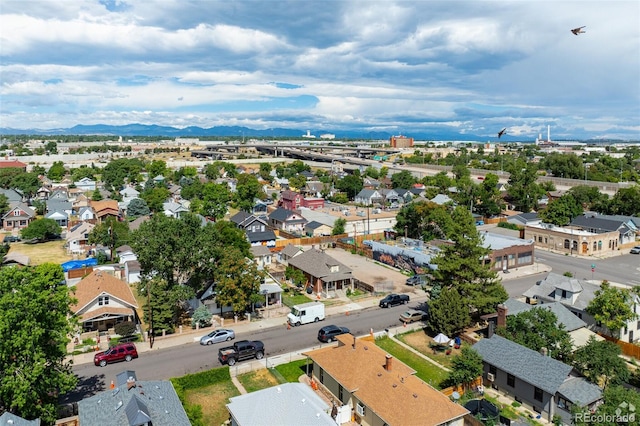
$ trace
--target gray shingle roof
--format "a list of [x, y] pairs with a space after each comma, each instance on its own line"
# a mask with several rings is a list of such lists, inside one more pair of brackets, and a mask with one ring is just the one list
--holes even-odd
[[335, 422], [328, 413], [330, 406], [311, 390], [310, 386], [300, 383], [286, 383], [277, 386], [230, 398], [230, 402], [227, 406], [228, 410], [240, 426], [269, 426], [273, 425], [286, 426], [311, 425], [324, 426], [336, 426]]
[[523, 293], [524, 297], [536, 298], [548, 301], [554, 300], [556, 295], [557, 290], [565, 290], [571, 293], [578, 293], [577, 297], [573, 303], [571, 298], [563, 299], [558, 301], [566, 306], [570, 306], [582, 310], [584, 310], [595, 296], [594, 294], [600, 287], [583, 280], [568, 277], [551, 272], [547, 277], [538, 284], [533, 286]]
[[290, 210], [283, 208], [278, 208], [275, 210], [270, 214], [269, 213], [269, 218], [275, 220], [279, 222], [284, 222], [291, 216], [296, 214], [296, 213]]
[[487, 363], [553, 395], [556, 393], [573, 368], [568, 365], [530, 349], [497, 335], [494, 335], [490, 338], [482, 339], [473, 346], [483, 359]]
[[508, 308], [507, 315], [516, 315], [522, 312], [537, 308], [549, 310], [555, 314], [557, 318], [557, 324], [563, 325], [565, 330], [569, 332], [586, 326], [586, 323], [579, 318], [563, 305], [557, 302], [539, 305], [532, 305], [510, 298], [503, 303]]
[[[186, 426], [190, 423], [185, 411], [170, 381], [137, 381], [136, 386], [128, 391], [126, 383], [111, 390], [102, 392], [78, 402], [78, 409], [79, 421], [81, 425], [97, 425], [128, 426], [146, 424], [137, 422], [145, 416], [140, 417], [138, 414], [146, 413], [154, 426]], [[133, 415], [134, 423], [130, 423], [130, 415]], [[134, 398], [138, 400], [131, 402]]]
[[267, 230], [269, 231], [259, 232], [249, 232], [247, 233], [247, 237], [251, 243], [253, 243], [265, 241], [275, 241], [276, 239], [275, 233], [271, 230]]
[[596, 385], [587, 381], [587, 380], [581, 377], [572, 377], [563, 382], [558, 391], [561, 394], [568, 400], [575, 404], [582, 407], [590, 404], [602, 398], [602, 389]]
[[256, 257], [267, 256], [271, 254], [271, 251], [266, 246], [260, 245], [256, 245], [258, 246], [251, 246], [250, 250], [253, 256]]
[[14, 414], [7, 412], [5, 412], [0, 415], [0, 425], [3, 426], [40, 426], [40, 419], [31, 420], [27, 420], [20, 417]]
[[292, 244], [288, 244], [282, 249], [280, 253], [285, 256], [292, 257], [296, 255], [300, 252], [302, 252], [302, 249]]
[[316, 229], [324, 225], [324, 224], [321, 223], [316, 221], [312, 221], [306, 224], [306, 228], [312, 229]]
[[[290, 266], [293, 266], [309, 274], [314, 277], [319, 278], [326, 282], [330, 282], [352, 278], [352, 270], [346, 266], [320, 250], [316, 249], [311, 249], [288, 260]], [[337, 270], [334, 272], [331, 271], [332, 267]]]
[[589, 216], [578, 216], [572, 220], [571, 225], [575, 225], [587, 229], [591, 229], [602, 232], [616, 231], [623, 227], [626, 228], [623, 221], [607, 219], [599, 217]]

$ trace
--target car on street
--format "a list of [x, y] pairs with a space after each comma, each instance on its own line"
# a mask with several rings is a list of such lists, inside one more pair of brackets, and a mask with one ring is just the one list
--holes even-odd
[[410, 299], [409, 295], [403, 294], [390, 294], [381, 299], [379, 303], [379, 307], [386, 308], [409, 303]]
[[334, 325], [328, 325], [323, 327], [318, 331], [318, 335], [317, 337], [319, 341], [324, 342], [331, 342], [335, 340], [338, 335], [351, 333], [348, 328]]
[[128, 362], [138, 357], [137, 349], [134, 343], [121, 343], [113, 346], [103, 352], [96, 353], [94, 356], [94, 365], [103, 367], [110, 363], [122, 361], [126, 361]]
[[400, 317], [401, 322], [406, 323], [412, 323], [418, 321], [420, 321], [426, 318], [426, 316], [425, 312], [417, 310], [411, 309], [409, 309], [401, 314]]
[[210, 345], [216, 343], [227, 341], [235, 339], [235, 332], [230, 329], [216, 329], [204, 336], [200, 340], [200, 345]]
[[406, 285], [413, 286], [419, 286], [424, 285], [428, 283], [429, 277], [425, 274], [417, 274], [419, 275], [414, 275], [406, 279]]
[[634, 246], [632, 249], [631, 247], [630, 254], [640, 254], [640, 246]]
[[8, 235], [4, 237], [3, 242], [3, 243], [20, 242], [21, 240], [21, 238], [17, 236], [9, 235]]

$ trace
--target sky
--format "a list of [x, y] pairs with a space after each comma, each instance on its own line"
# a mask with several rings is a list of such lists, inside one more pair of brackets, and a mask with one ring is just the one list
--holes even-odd
[[[0, 0], [0, 128], [53, 129], [96, 124], [123, 125], [135, 123], [182, 127], [242, 126], [254, 129], [295, 128], [316, 134], [356, 129], [366, 132], [455, 134], [496, 140], [498, 131], [506, 127], [508, 136], [528, 140], [546, 136], [549, 125], [553, 140], [594, 139], [640, 140], [640, 2], [607, 0], [433, 1], [235, 0]], [[575, 36], [570, 30], [582, 26], [585, 32]]]

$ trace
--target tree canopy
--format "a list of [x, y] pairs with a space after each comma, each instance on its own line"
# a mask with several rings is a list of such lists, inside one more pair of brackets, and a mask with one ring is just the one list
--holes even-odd
[[573, 364], [575, 368], [591, 381], [605, 388], [611, 385], [617, 385], [628, 381], [630, 377], [630, 372], [625, 360], [620, 357], [621, 353], [620, 347], [614, 343], [605, 340], [599, 341], [591, 336], [586, 345], [580, 348], [575, 352]]
[[21, 237], [26, 240], [32, 239], [47, 240], [60, 235], [61, 231], [61, 228], [54, 219], [37, 219], [32, 222], [25, 228], [21, 230]]
[[0, 268], [0, 333], [3, 337], [0, 341], [0, 407], [26, 419], [40, 418], [45, 424], [52, 424], [57, 417], [58, 395], [68, 392], [75, 388], [77, 380], [71, 369], [71, 364], [66, 360], [68, 337], [73, 330], [73, 322], [67, 319], [71, 315], [70, 306], [72, 302], [69, 290], [64, 282], [64, 276], [61, 266], [52, 264], [45, 264], [37, 266], [19, 269], [15, 268]]
[[581, 204], [579, 204], [574, 196], [570, 194], [565, 194], [555, 200], [550, 202], [547, 207], [539, 211], [540, 218], [545, 222], [560, 226], [564, 226], [569, 224], [573, 218], [577, 217], [583, 213], [583, 209]]
[[638, 294], [639, 287], [633, 290], [611, 286], [607, 281], [603, 281], [599, 289], [595, 291], [594, 297], [589, 303], [585, 311], [593, 316], [595, 320], [601, 323], [610, 330], [614, 337], [619, 337], [620, 331], [629, 321], [634, 319], [638, 316], [633, 310], [633, 297]]

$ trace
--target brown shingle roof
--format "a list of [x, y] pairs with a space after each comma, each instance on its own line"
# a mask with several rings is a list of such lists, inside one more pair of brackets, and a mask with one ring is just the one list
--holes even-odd
[[105, 210], [113, 210], [117, 212], [119, 211], [118, 201], [109, 199], [107, 200], [93, 201], [91, 202], [91, 206], [97, 214]]
[[306, 353], [314, 362], [377, 415], [388, 425], [439, 425], [464, 416], [468, 411], [463, 407], [450, 401], [446, 396], [415, 376], [415, 371], [396, 359], [391, 360], [392, 366], [389, 372], [385, 367], [387, 353], [371, 342], [357, 338], [353, 347], [354, 337], [348, 334], [338, 336], [339, 345], [324, 348]]
[[[125, 282], [115, 277], [104, 271], [94, 270], [92, 273], [80, 281], [76, 286], [76, 291], [74, 296], [78, 301], [77, 305], [72, 305], [71, 308], [74, 313], [78, 313], [81, 311], [101, 294], [107, 294], [133, 307], [137, 308], [138, 306], [130, 288]], [[86, 315], [83, 311], [82, 316]]]

